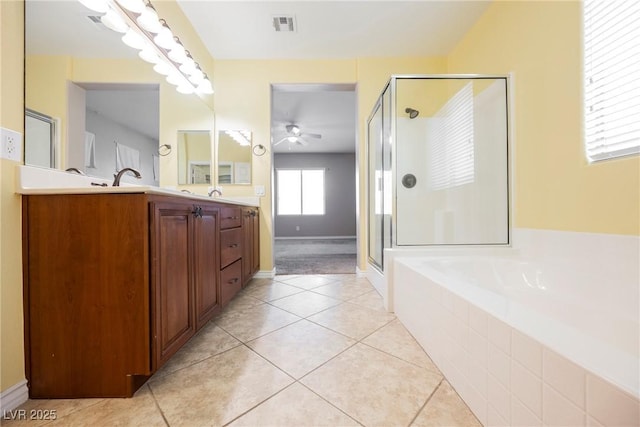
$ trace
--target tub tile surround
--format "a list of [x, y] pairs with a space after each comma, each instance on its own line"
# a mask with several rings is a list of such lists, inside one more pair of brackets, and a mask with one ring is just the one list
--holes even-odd
[[[439, 252], [409, 253], [405, 253], [393, 256], [393, 276], [387, 283], [396, 315], [427, 352], [435, 364], [484, 425], [528, 425], [563, 426], [585, 425], [602, 426], [640, 426], [640, 400], [630, 391], [626, 391], [588, 370], [522, 331], [522, 323], [511, 326], [492, 314], [504, 309], [509, 314], [509, 306], [490, 306], [494, 311], [486, 311], [438, 283], [439, 275], [432, 279], [419, 272], [421, 259]], [[584, 258], [585, 268], [623, 265], [606, 278], [610, 268], [596, 275], [596, 284], [616, 283], [630, 291], [610, 298], [605, 296], [606, 292], [617, 293], [611, 285], [595, 294], [602, 294], [604, 304], [614, 304], [616, 300], [638, 311], [637, 290], [629, 289], [633, 283], [637, 286], [640, 239], [626, 236], [609, 236], [539, 230], [515, 230], [512, 256], [524, 254], [555, 269], [570, 265], [571, 258]], [[585, 281], [585, 272], [578, 272], [576, 286], [591, 286], [593, 280]], [[503, 258], [506, 253], [487, 248]], [[620, 295], [626, 295], [630, 301], [621, 301]], [[575, 268], [570, 270], [561, 277], [569, 277]], [[468, 313], [468, 322], [464, 321], [464, 312]], [[466, 309], [460, 300], [468, 305]]]
[[[130, 399], [30, 400], [19, 409], [57, 410], [57, 419], [53, 421], [2, 420], [2, 426], [58, 425], [63, 426], [111, 426], [115, 425], [166, 426], [386, 426], [447, 426], [480, 427], [478, 420], [396, 316], [381, 309], [382, 299], [366, 279], [353, 275], [277, 276], [273, 280], [253, 279], [225, 309], [221, 315], [209, 323]], [[315, 301], [314, 296], [338, 302], [311, 315], [308, 301]], [[316, 287], [333, 285], [315, 292]], [[333, 298], [325, 295], [329, 288]]]

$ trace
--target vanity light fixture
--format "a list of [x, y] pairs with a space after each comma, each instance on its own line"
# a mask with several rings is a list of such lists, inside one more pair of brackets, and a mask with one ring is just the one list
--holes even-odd
[[149, 0], [78, 0], [86, 7], [96, 12], [103, 14], [100, 18], [101, 22], [109, 29], [123, 34], [122, 39], [123, 43], [139, 51], [138, 55], [145, 61], [154, 64], [154, 71], [165, 76], [169, 83], [175, 85], [179, 93], [186, 93], [213, 94], [213, 88], [210, 80], [184, 46], [178, 37], [174, 35], [165, 20], [159, 18], [157, 12]]
[[241, 146], [250, 146], [251, 144], [251, 136], [250, 132], [245, 130], [237, 131], [229, 130], [225, 130], [225, 133], [231, 137], [233, 139]]

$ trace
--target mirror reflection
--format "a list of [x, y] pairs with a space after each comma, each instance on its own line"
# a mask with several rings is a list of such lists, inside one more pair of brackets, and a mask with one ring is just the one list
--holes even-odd
[[218, 134], [218, 157], [217, 184], [251, 184], [251, 157], [252, 135], [250, 131], [246, 130], [221, 130]]
[[211, 139], [209, 131], [203, 131], [191, 130], [189, 131], [178, 131], [177, 135], [178, 149], [178, 183], [182, 185], [190, 184], [211, 184]]

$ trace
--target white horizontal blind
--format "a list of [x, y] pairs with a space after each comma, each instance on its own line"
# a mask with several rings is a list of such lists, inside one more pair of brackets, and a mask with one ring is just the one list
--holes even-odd
[[449, 100], [434, 116], [434, 123], [433, 142], [431, 146], [431, 186], [435, 191], [474, 182], [474, 122], [473, 99], [473, 87], [470, 81]]
[[589, 160], [593, 161], [640, 153], [640, 0], [584, 0], [584, 51], [585, 89], [584, 97], [585, 107], [585, 139], [586, 153]]

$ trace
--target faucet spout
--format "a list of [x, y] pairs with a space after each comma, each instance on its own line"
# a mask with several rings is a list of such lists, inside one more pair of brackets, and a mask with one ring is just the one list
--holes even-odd
[[73, 167], [70, 167], [65, 170], [67, 172], [72, 172], [76, 173], [80, 175], [85, 175], [85, 173], [77, 168]]
[[211, 189], [213, 190], [209, 191], [208, 196], [211, 197], [216, 193], [219, 195], [217, 196], [222, 196], [222, 192], [220, 190], [216, 189]]
[[136, 170], [132, 168], [123, 168], [116, 174], [114, 174], [114, 181], [112, 185], [115, 186], [120, 186], [120, 181], [122, 176], [127, 172], [132, 172], [132, 173], [137, 179], [141, 179], [141, 174]]

